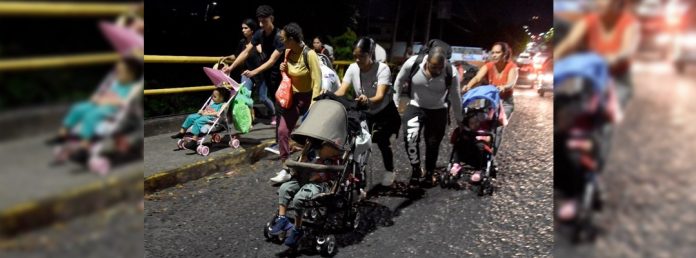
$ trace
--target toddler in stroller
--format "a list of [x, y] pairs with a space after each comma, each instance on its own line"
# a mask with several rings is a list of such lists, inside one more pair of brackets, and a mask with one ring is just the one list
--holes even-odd
[[[144, 69], [143, 61], [139, 54], [144, 45], [143, 37], [130, 30], [109, 23], [103, 22], [100, 27], [104, 34], [121, 55], [113, 72], [109, 74], [89, 100], [80, 102], [72, 106], [64, 119], [57, 136], [46, 142], [51, 145], [56, 145], [54, 152], [54, 164], [61, 164], [68, 159], [87, 165], [89, 169], [102, 175], [106, 175], [110, 169], [110, 162], [104, 155], [106, 145], [104, 140], [114, 139], [114, 147], [122, 153], [128, 153], [130, 149], [135, 149], [133, 142], [142, 142], [142, 134], [136, 133], [142, 119], [138, 111], [137, 104], [142, 92]], [[138, 138], [133, 141], [128, 138]]]
[[[365, 125], [354, 128], [355, 122], [359, 125], [361, 121], [348, 121], [354, 118], [342, 103], [329, 99], [320, 99], [312, 105], [306, 119], [291, 137], [297, 142], [305, 144], [298, 160], [288, 160], [285, 165], [293, 172], [293, 178], [281, 185], [278, 191], [279, 197], [279, 212], [264, 226], [264, 236], [269, 240], [284, 240], [285, 244], [294, 249], [300, 246], [300, 241], [310, 243], [323, 255], [333, 255], [337, 251], [334, 233], [344, 230], [354, 228], [359, 220], [357, 206], [366, 183], [363, 172], [367, 163], [367, 154], [370, 144], [370, 136]], [[286, 217], [287, 210], [294, 210], [295, 215], [294, 221]], [[330, 93], [317, 97], [322, 98]]]
[[[185, 120], [177, 134], [171, 136], [172, 139], [181, 139], [176, 142], [179, 149], [186, 149], [195, 150], [199, 155], [207, 156], [210, 151], [209, 147], [203, 144], [207, 135], [211, 135], [211, 141], [214, 143], [222, 142], [223, 136], [219, 133], [226, 131], [230, 138], [229, 145], [234, 148], [238, 148], [240, 144], [237, 136], [231, 133], [230, 119], [228, 114], [231, 102], [237, 97], [240, 90], [247, 90], [219, 70], [207, 68], [203, 69], [216, 87], [212, 94], [197, 113], [189, 115]], [[246, 133], [251, 125], [251, 120], [246, 119], [245, 130], [241, 133]], [[246, 104], [242, 103], [241, 105], [247, 109], [245, 118], [249, 118], [250, 113]]]
[[465, 163], [475, 170], [470, 180], [475, 183], [481, 182], [481, 194], [492, 191], [491, 179], [496, 177], [496, 169], [493, 163], [498, 145], [496, 139], [500, 133], [499, 127], [507, 124], [506, 116], [499, 97], [499, 91], [495, 86], [487, 85], [470, 89], [462, 98], [463, 123], [454, 130], [450, 139], [453, 147], [448, 168], [449, 173], [443, 173], [441, 180], [441, 187], [455, 186], [462, 187], [464, 182], [460, 173]]
[[602, 169], [608, 155], [613, 124], [621, 119], [620, 107], [615, 93], [614, 86], [609, 77], [607, 65], [603, 58], [595, 54], [577, 54], [558, 61], [555, 68], [554, 102], [554, 185], [557, 208], [556, 217], [558, 221], [574, 225], [573, 240], [580, 240], [591, 229], [592, 211], [602, 208], [597, 175]]

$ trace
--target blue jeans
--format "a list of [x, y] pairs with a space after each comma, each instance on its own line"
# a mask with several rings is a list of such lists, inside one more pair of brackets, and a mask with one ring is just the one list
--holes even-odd
[[[259, 99], [266, 107], [271, 113], [270, 115], [273, 116], [275, 115], [275, 108], [273, 102], [268, 96], [268, 88], [265, 81], [261, 80], [258, 86], [258, 93]], [[242, 83], [244, 83], [246, 88], [252, 92], [254, 91], [252, 89], [254, 84], [252, 79], [242, 75]]]

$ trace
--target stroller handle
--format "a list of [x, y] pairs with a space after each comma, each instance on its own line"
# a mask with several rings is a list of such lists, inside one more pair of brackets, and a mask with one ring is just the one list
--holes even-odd
[[339, 172], [343, 171], [344, 167], [339, 165], [327, 165], [308, 163], [303, 162], [299, 162], [292, 160], [287, 160], [285, 164], [288, 168], [295, 170], [299, 172], [303, 172], [309, 170], [313, 172]]

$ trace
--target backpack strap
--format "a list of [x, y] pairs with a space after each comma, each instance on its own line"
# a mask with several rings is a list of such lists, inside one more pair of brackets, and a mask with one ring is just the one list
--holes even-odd
[[303, 59], [307, 68], [307, 69], [311, 74], [310, 66], [308, 62], [308, 53], [310, 49], [305, 44], [303, 48], [302, 55], [303, 55]]
[[412, 97], [412, 81], [414, 76], [416, 75], [420, 68], [420, 64], [421, 64], [424, 58], [425, 55], [426, 54], [422, 53], [417, 56], [417, 57], [411, 68], [409, 75], [409, 81], [407, 85], [407, 89], [406, 91], [408, 94], [411, 99]]

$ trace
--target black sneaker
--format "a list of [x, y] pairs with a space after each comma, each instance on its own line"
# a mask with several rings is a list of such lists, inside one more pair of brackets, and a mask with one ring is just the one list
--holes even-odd
[[185, 133], [182, 133], [180, 132], [176, 134], [169, 136], [173, 139], [180, 139], [184, 137], [185, 135]]
[[47, 142], [44, 142], [48, 145], [55, 145], [64, 143], [67, 139], [67, 137], [61, 136], [56, 136], [52, 138], [45, 141]]

